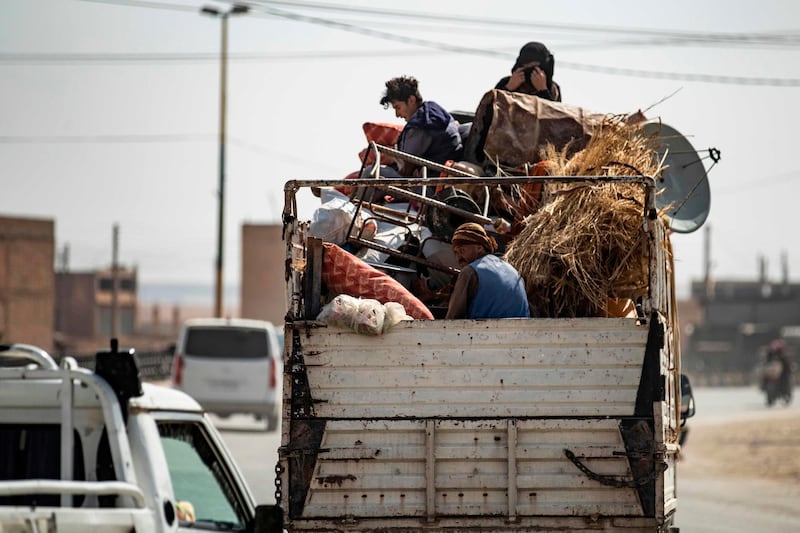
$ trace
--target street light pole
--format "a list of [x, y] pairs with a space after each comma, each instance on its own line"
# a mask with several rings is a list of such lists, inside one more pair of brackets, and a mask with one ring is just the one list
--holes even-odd
[[214, 317], [223, 317], [223, 276], [224, 254], [224, 216], [225, 194], [225, 162], [226, 140], [227, 64], [228, 19], [229, 15], [243, 14], [249, 12], [249, 5], [235, 4], [227, 11], [221, 11], [215, 7], [205, 6], [201, 9], [201, 13], [221, 18], [220, 88], [219, 146], [219, 175], [217, 245]]

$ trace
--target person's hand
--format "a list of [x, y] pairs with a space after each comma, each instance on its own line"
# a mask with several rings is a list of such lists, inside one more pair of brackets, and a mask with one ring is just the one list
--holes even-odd
[[530, 76], [530, 82], [537, 92], [547, 90], [547, 85], [546, 74], [540, 67], [536, 66], [532, 69]]
[[524, 68], [519, 68], [512, 72], [511, 76], [506, 84], [506, 89], [510, 91], [515, 91], [525, 83], [525, 75]]
[[[546, 75], [542, 69], [538, 66], [532, 67], [522, 67], [514, 71], [506, 85], [506, 90], [514, 91], [520, 88], [526, 81], [532, 85], [537, 92], [547, 90], [547, 82]], [[527, 79], [526, 70], [530, 70], [530, 75]]]

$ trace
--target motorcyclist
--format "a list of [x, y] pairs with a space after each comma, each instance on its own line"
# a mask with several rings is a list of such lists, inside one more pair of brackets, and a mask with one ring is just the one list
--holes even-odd
[[[766, 364], [768, 365], [773, 362], [778, 362], [781, 368], [778, 378], [778, 396], [784, 396], [788, 402], [791, 397], [792, 391], [792, 365], [786, 350], [786, 342], [782, 339], [776, 339], [769, 344], [766, 356]], [[765, 377], [762, 381], [762, 388], [766, 389]]]

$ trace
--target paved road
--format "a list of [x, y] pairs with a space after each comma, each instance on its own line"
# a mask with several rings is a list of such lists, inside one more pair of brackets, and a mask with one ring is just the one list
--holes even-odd
[[[679, 504], [677, 523], [683, 533], [744, 533], [800, 533], [800, 483], [790, 485], [768, 481], [725, 479], [715, 479], [693, 473], [691, 469], [691, 452], [692, 434], [690, 434], [685, 451], [688, 458], [680, 463], [678, 484]], [[280, 434], [276, 431], [266, 432], [262, 423], [257, 423], [251, 418], [242, 416], [215, 421], [243, 470], [258, 503], [274, 503], [274, 469], [277, 459], [277, 449], [280, 444]], [[800, 401], [796, 400], [790, 407], [766, 408], [760, 392], [754, 387], [732, 388], [699, 388], [695, 390], [697, 414], [689, 423], [693, 430], [700, 431], [703, 426], [781, 415], [800, 416]]]
[[[754, 533], [800, 533], [800, 479], [791, 483], [736, 477], [736, 464], [730, 464], [732, 475], [723, 479], [697, 473], [692, 470], [692, 435], [691, 431], [684, 450], [686, 460], [678, 463], [678, 493], [679, 501], [676, 525], [680, 527], [682, 533]], [[789, 406], [766, 407], [762, 393], [755, 386], [727, 388], [700, 388], [695, 390], [697, 415], [688, 422], [696, 437], [706, 427], [724, 424], [745, 424], [749, 420], [773, 419], [779, 424], [781, 417], [800, 417], [800, 403], [797, 399]]]
[[271, 504], [275, 503], [274, 493], [275, 489], [274, 483], [275, 477], [274, 469], [277, 462], [277, 450], [280, 445], [280, 431], [264, 431], [265, 423], [255, 421], [252, 417], [236, 415], [226, 419], [213, 418], [217, 428], [221, 431], [223, 438], [235, 457], [250, 487], [257, 504]]

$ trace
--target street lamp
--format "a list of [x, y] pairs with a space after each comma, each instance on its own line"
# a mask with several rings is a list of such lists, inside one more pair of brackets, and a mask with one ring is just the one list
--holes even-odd
[[229, 10], [223, 11], [211, 6], [205, 6], [201, 9], [201, 13], [220, 18], [221, 22], [220, 90], [219, 156], [218, 228], [217, 243], [216, 276], [215, 295], [215, 317], [222, 317], [223, 311], [223, 274], [224, 222], [225, 176], [226, 109], [227, 46], [227, 35], [228, 19], [229, 15], [246, 14], [249, 10], [249, 6], [241, 4], [234, 4]]

